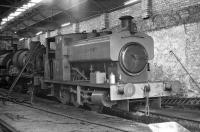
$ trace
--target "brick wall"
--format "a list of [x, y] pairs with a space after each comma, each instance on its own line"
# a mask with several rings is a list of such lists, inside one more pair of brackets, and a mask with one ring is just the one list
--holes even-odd
[[187, 91], [187, 89], [190, 89], [190, 84], [188, 78], [188, 76], [181, 66], [180, 64], [172, 54], [170, 54], [170, 51], [173, 51], [179, 58], [184, 66], [187, 66], [186, 55], [186, 38], [184, 30], [185, 30], [183, 25], [182, 25], [166, 29], [162, 29], [158, 31], [152, 31], [147, 33], [154, 38], [154, 51], [155, 55], [153, 60], [151, 62], [150, 60], [151, 72], [151, 80], [154, 81], [164, 81], [162, 80], [169, 81], [178, 80], [182, 82], [184, 91]]
[[102, 29], [105, 28], [105, 20], [104, 22], [105, 18], [103, 14], [95, 18], [93, 18], [89, 20], [84, 21], [79, 23], [79, 30], [80, 32], [87, 31], [85, 32], [90, 32], [94, 29], [97, 30], [97, 31]]
[[75, 33], [76, 28], [76, 24], [72, 24], [71, 26], [67, 26], [60, 29], [60, 33], [63, 34]]
[[[199, 83], [200, 83], [200, 51], [200, 22], [196, 23], [188, 24], [185, 25], [185, 31], [186, 37], [185, 35], [186, 43], [186, 56], [187, 68], [192, 75], [195, 80]], [[191, 90], [196, 92], [197, 94], [197, 91], [200, 91], [194, 84], [190, 78], [189, 81], [189, 85]]]
[[139, 3], [134, 5], [133, 5], [126, 8], [121, 9], [113, 12], [109, 13], [109, 20], [110, 28], [112, 28], [119, 25], [120, 23], [119, 18], [122, 16], [126, 15], [130, 15], [137, 18], [138, 17], [140, 17], [141, 13], [141, 4]]
[[200, 4], [200, 1], [198, 0], [152, 0], [152, 10], [154, 14], [159, 14], [159, 13], [168, 11], [175, 10], [173, 11], [179, 10], [186, 7], [198, 4]]

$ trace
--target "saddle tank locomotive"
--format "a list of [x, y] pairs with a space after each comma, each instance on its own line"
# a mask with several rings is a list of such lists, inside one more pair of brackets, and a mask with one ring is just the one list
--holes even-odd
[[42, 89], [51, 89], [51, 95], [56, 96], [63, 104], [71, 103], [77, 106], [87, 104], [91, 105], [96, 104], [108, 107], [115, 107], [129, 111], [129, 105], [128, 101], [134, 99], [141, 99], [147, 96], [150, 98], [157, 97], [174, 95], [178, 92], [177, 88], [172, 82], [153, 82], [149, 81], [149, 73], [150, 69], [148, 61], [154, 59], [154, 43], [152, 37], [151, 37], [144, 33], [137, 32], [136, 25], [132, 21], [132, 16], [124, 16], [120, 18], [121, 22], [121, 31], [116, 33], [106, 32], [94, 32], [89, 34], [83, 33], [76, 33], [64, 35], [59, 35], [52, 38], [47, 38], [46, 45], [44, 80], [42, 82]]

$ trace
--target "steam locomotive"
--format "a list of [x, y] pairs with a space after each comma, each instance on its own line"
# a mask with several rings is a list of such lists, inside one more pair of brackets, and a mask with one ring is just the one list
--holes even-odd
[[[1, 88], [9, 88], [17, 76], [20, 72], [23, 67], [25, 66], [28, 59], [28, 58], [33, 51], [33, 47], [32, 45], [30, 50], [26, 49], [16, 50], [4, 50], [0, 51], [0, 82]], [[28, 89], [28, 84], [33, 81], [33, 77], [36, 75], [44, 76], [43, 75], [44, 70], [43, 61], [43, 56], [45, 52], [45, 47], [38, 42], [33, 42], [30, 44], [35, 46], [38, 45], [38, 53], [31, 57], [31, 60], [25, 68], [23, 73], [20, 77], [17, 84], [15, 85], [14, 90], [16, 92], [21, 92], [26, 93]]]
[[[120, 17], [121, 23], [121, 32], [113, 33], [109, 31], [99, 32], [94, 31], [91, 33], [75, 33], [46, 38], [46, 44], [45, 51], [42, 51], [40, 55], [36, 55], [32, 63], [32, 74], [36, 69], [37, 73], [32, 76], [33, 84], [36, 89], [47, 90], [51, 93], [49, 94], [56, 97], [64, 104], [71, 103], [76, 106], [87, 104], [92, 105], [100, 105], [108, 107], [114, 107], [129, 111], [129, 100], [140, 99], [147, 97], [151, 98], [165, 96], [170, 96], [178, 93], [177, 86], [170, 82], [151, 82], [149, 76], [150, 67], [148, 62], [154, 58], [154, 43], [152, 37], [151, 37], [144, 33], [137, 32], [136, 26], [132, 21], [132, 16], [124, 16]], [[26, 59], [21, 59], [20, 65], [27, 61]], [[38, 68], [34, 63], [39, 63]], [[23, 56], [22, 53], [17, 57]], [[25, 72], [31, 71], [29, 69]]]

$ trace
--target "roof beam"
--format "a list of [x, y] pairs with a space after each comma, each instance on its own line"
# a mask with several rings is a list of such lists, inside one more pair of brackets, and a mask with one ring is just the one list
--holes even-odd
[[21, 5], [22, 5], [28, 1], [29, 0], [21, 0], [20, 2], [18, 1], [17, 3], [17, 1], [12, 4], [10, 8], [9, 6], [10, 9], [1, 15], [1, 19], [2, 18], [8, 15], [9, 12], [14, 11], [12, 10], [20, 6]]
[[101, 12], [104, 12], [105, 8], [105, 6], [103, 6], [103, 5], [99, 3], [94, 0], [91, 0], [91, 2], [101, 9]]
[[13, 8], [19, 8], [16, 6], [10, 5], [6, 5], [0, 4], [0, 7], [4, 7]]

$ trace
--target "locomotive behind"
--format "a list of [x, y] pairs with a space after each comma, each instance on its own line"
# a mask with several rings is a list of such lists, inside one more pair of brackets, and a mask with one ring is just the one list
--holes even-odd
[[[39, 42], [33, 42], [29, 45], [32, 45], [30, 49], [31, 50], [26, 49], [14, 50], [4, 50], [0, 52], [0, 81], [1, 87], [9, 89], [11, 85], [15, 79], [22, 69], [24, 66], [25, 68], [17, 83], [14, 88], [14, 91], [17, 92], [21, 92], [26, 93], [28, 90], [29, 85], [31, 85], [34, 79], [34, 76], [39, 75], [39, 76], [43, 76], [44, 70], [43, 56], [45, 52], [45, 47]], [[36, 46], [38, 47], [37, 52], [37, 54], [33, 54], [34, 48]], [[31, 55], [30, 61], [29, 62], [27, 66], [25, 66], [27, 61], [30, 56]]]

